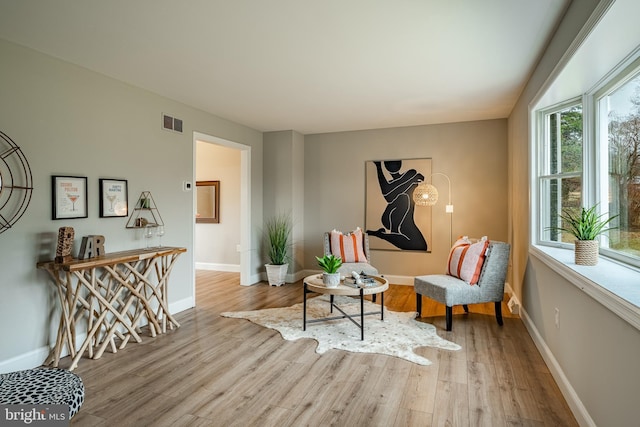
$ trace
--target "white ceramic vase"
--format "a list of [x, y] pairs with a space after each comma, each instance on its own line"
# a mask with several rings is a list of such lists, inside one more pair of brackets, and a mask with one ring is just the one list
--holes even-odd
[[326, 287], [331, 288], [339, 287], [337, 286], [340, 284], [340, 280], [341, 276], [340, 273], [326, 273], [326, 272], [322, 274], [323, 279], [323, 283]]
[[267, 275], [268, 281], [270, 286], [280, 286], [285, 284], [285, 280], [288, 269], [288, 264], [277, 265], [269, 264], [265, 264]]

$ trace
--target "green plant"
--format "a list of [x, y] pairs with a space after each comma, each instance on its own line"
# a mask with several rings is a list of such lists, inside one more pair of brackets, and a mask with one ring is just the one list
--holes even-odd
[[606, 227], [617, 215], [612, 216], [606, 219], [602, 218], [607, 214], [597, 215], [596, 209], [597, 205], [587, 209], [582, 206], [580, 214], [573, 213], [566, 209], [559, 216], [562, 221], [562, 226], [547, 227], [547, 229], [552, 230], [565, 232], [571, 234], [578, 240], [595, 240], [597, 236], [609, 230], [617, 228], [616, 226]]
[[316, 256], [317, 262], [318, 260], [318, 265], [322, 268], [325, 273], [332, 274], [337, 273], [338, 269], [342, 264], [342, 259], [331, 254], [332, 255], [325, 255], [321, 258]]
[[292, 229], [292, 224], [290, 216], [285, 214], [279, 214], [267, 220], [266, 225], [266, 235], [268, 243], [268, 257], [271, 265], [282, 265], [287, 263], [289, 258], [288, 253], [289, 241]]

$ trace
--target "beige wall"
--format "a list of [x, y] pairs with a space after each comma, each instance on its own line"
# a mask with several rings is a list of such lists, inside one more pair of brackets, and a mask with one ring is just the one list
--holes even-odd
[[[193, 192], [182, 192], [182, 182], [194, 180], [193, 130], [252, 146], [252, 203], [260, 208], [251, 232], [261, 225], [262, 187], [262, 134], [256, 131], [28, 49], [0, 40], [0, 129], [14, 139], [24, 152], [33, 172], [34, 191], [31, 203], [23, 217], [10, 230], [0, 234], [0, 372], [19, 368], [36, 366], [44, 361], [50, 343], [54, 340], [58, 305], [46, 274], [35, 269], [37, 260], [53, 258], [55, 248], [54, 237], [61, 226], [75, 227], [75, 255], [82, 235], [101, 234], [106, 237], [106, 250], [110, 252], [141, 247], [145, 244], [136, 231], [125, 229], [126, 218], [98, 218], [98, 178], [128, 179], [129, 202], [133, 204], [144, 190], [150, 190], [166, 225], [165, 244], [186, 247], [188, 252], [180, 257], [173, 271], [169, 294], [169, 306], [176, 311], [193, 304], [194, 271], [193, 266]], [[88, 219], [51, 221], [51, 175], [75, 175], [88, 177]], [[184, 120], [184, 134], [161, 130], [161, 112], [172, 114]], [[254, 262], [251, 267], [255, 275], [262, 271], [262, 266]], [[254, 247], [259, 243], [256, 232], [251, 242]]]
[[[291, 130], [286, 131], [268, 132], [264, 134], [264, 216], [265, 220], [275, 215], [285, 214], [290, 216], [292, 221], [292, 229], [289, 267], [286, 282], [290, 283], [302, 278], [304, 274], [303, 267], [303, 260], [305, 249], [303, 240], [304, 220], [304, 163], [305, 137], [301, 134]], [[266, 253], [262, 253], [263, 261], [268, 262]]]
[[[505, 120], [482, 121], [311, 135], [305, 137], [305, 268], [318, 270], [314, 256], [322, 254], [322, 234], [334, 228], [346, 231], [365, 226], [365, 161], [399, 159], [432, 158], [432, 171], [446, 174], [450, 176], [454, 209], [453, 220], [453, 235], [487, 236], [491, 239], [507, 241], [507, 124]], [[446, 180], [433, 176], [433, 182], [440, 191], [441, 201], [433, 208], [431, 253], [399, 251], [373, 251], [372, 262], [385, 276], [400, 276], [413, 283], [411, 276], [442, 272], [445, 267], [449, 249], [449, 215], [445, 213], [447, 187]]]
[[195, 236], [194, 259], [198, 268], [239, 271], [240, 265], [240, 254], [237, 250], [240, 240], [240, 151], [236, 149], [205, 142], [198, 141], [196, 152], [196, 181], [208, 181], [215, 180], [220, 181], [220, 223], [195, 223]]

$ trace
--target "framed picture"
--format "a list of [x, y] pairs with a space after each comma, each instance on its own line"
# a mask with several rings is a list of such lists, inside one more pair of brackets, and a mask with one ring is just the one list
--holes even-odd
[[418, 184], [424, 181], [431, 182], [431, 158], [416, 159], [365, 161], [366, 180], [365, 215], [365, 223], [366, 231], [369, 236], [370, 249], [385, 250], [418, 251], [430, 251], [431, 237], [431, 207], [416, 207], [413, 197], [413, 193]]
[[101, 218], [110, 217], [128, 217], [128, 188], [127, 180], [111, 179], [99, 179], [100, 203], [99, 210]]
[[62, 219], [87, 218], [87, 177], [61, 176], [52, 176], [52, 220]]
[[220, 182], [216, 180], [217, 181], [196, 181], [196, 223], [220, 223]]

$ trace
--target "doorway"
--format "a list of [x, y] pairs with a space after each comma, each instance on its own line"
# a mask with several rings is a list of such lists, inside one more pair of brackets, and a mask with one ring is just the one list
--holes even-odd
[[[194, 132], [193, 137], [193, 149], [194, 157], [193, 162], [194, 168], [194, 184], [196, 180], [196, 158], [198, 141], [240, 151], [240, 169], [239, 174], [240, 178], [239, 191], [239, 243], [237, 250], [240, 255], [240, 285], [251, 285], [250, 268], [250, 246], [251, 236], [250, 232], [251, 216], [250, 202], [251, 198], [250, 178], [251, 160], [251, 147], [249, 146], [198, 132]], [[194, 269], [193, 294], [196, 295], [195, 264]], [[196, 209], [196, 194], [194, 185], [193, 198], [194, 212]], [[194, 237], [193, 241], [197, 244], [196, 228], [194, 224]], [[224, 191], [224, 182], [220, 182], [221, 195]], [[223, 216], [224, 209], [223, 207], [220, 212]], [[221, 222], [225, 218], [221, 216]]]

